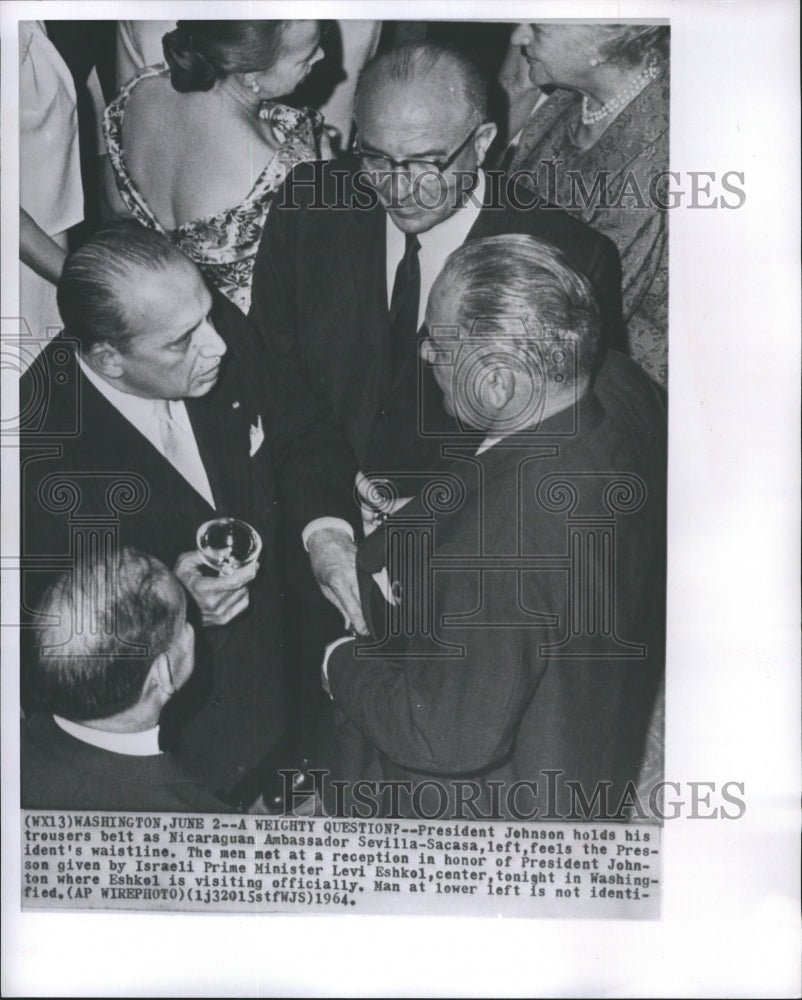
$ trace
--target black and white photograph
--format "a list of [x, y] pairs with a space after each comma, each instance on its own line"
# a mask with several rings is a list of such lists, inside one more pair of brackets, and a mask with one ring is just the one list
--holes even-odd
[[[798, 291], [798, 13], [791, 4], [606, 3], [560, 1], [485, 8], [445, 3], [11, 3], [2, 16], [3, 396], [3, 823], [4, 993], [11, 995], [325, 995], [794, 996], [799, 994]], [[733, 57], [760, 50], [759, 67]]]

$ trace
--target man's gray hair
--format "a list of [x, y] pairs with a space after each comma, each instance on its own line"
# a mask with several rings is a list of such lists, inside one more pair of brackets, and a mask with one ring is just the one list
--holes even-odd
[[412, 82], [420, 82], [431, 76], [443, 82], [443, 100], [451, 103], [455, 97], [463, 102], [473, 124], [478, 125], [487, 121], [488, 109], [487, 84], [481, 72], [469, 58], [456, 50], [430, 43], [411, 43], [394, 48], [375, 56], [365, 64], [359, 76], [355, 93], [354, 116], [358, 124], [365, 105], [370, 99], [377, 85], [386, 81], [401, 85]]
[[187, 606], [183, 592], [166, 566], [155, 557], [127, 546], [118, 551], [106, 550], [89, 553], [85, 562], [61, 573], [50, 585], [37, 606], [39, 623], [35, 628], [33, 661], [27, 664], [31, 688], [37, 707], [77, 722], [107, 718], [134, 706], [139, 701], [147, 674], [155, 658], [170, 647]]
[[[550, 244], [531, 236], [507, 234], [468, 241], [450, 255], [432, 290], [433, 295], [449, 287], [456, 295], [458, 306], [454, 321], [459, 325], [461, 334], [514, 346], [521, 356], [534, 361], [552, 375], [560, 375], [558, 389], [591, 375], [598, 360], [600, 333], [599, 309], [592, 289], [587, 279], [573, 268], [561, 251]], [[554, 364], [554, 351], [565, 353], [567, 364]]]
[[126, 219], [106, 224], [91, 235], [89, 239], [67, 256], [57, 288], [57, 301], [66, 337], [77, 340], [83, 354], [87, 354], [95, 343], [108, 341], [124, 352], [130, 338], [128, 317], [121, 292], [127, 283], [134, 287], [143, 274], [163, 272], [175, 266], [195, 266], [165, 235]]

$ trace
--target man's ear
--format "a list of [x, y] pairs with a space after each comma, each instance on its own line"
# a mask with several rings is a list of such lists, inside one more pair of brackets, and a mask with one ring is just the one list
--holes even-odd
[[146, 676], [142, 691], [143, 699], [151, 695], [157, 695], [160, 701], [166, 702], [174, 694], [176, 689], [174, 684], [167, 653], [161, 653], [154, 660]]
[[117, 379], [123, 375], [123, 368], [119, 351], [114, 345], [107, 341], [98, 341], [92, 345], [85, 358], [90, 367], [100, 376], [109, 379]]
[[515, 394], [515, 376], [513, 370], [506, 364], [496, 364], [490, 368], [484, 381], [483, 392], [486, 401], [491, 409], [499, 410], [503, 409]]
[[474, 148], [476, 152], [478, 165], [481, 165], [484, 161], [488, 151], [498, 131], [496, 124], [492, 122], [485, 122], [477, 129], [474, 141]]

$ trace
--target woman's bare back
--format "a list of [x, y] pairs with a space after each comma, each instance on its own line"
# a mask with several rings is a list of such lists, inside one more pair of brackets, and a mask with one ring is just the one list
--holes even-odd
[[250, 192], [257, 178], [276, 153], [278, 144], [268, 125], [250, 110], [237, 104], [218, 86], [206, 92], [179, 93], [173, 89], [167, 75], [143, 79], [131, 93], [125, 112], [122, 129], [126, 163], [132, 179], [163, 228], [170, 231], [190, 222], [217, 214], [243, 201]]

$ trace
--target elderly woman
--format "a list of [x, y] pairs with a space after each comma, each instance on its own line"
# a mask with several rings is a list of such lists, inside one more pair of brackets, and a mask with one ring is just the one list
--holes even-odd
[[287, 173], [299, 162], [320, 157], [319, 137], [320, 115], [277, 104], [275, 98], [292, 93], [322, 56], [318, 21], [179, 21], [175, 30], [164, 35], [163, 48], [168, 66], [147, 67], [127, 83], [106, 110], [104, 126], [108, 155], [107, 194], [115, 212], [130, 215], [144, 225], [165, 233], [201, 268], [207, 278], [245, 312], [249, 309], [253, 264], [268, 211]]
[[667, 383], [667, 305], [668, 231], [665, 194], [669, 119], [668, 28], [663, 26], [554, 24], [520, 24], [512, 34], [511, 45], [526, 62], [533, 99], [538, 88], [555, 89], [547, 99], [539, 102], [523, 128], [509, 169], [535, 172], [541, 194], [613, 239], [621, 255], [623, 274], [623, 303], [631, 356], [662, 385]]

